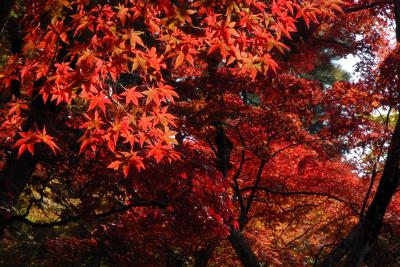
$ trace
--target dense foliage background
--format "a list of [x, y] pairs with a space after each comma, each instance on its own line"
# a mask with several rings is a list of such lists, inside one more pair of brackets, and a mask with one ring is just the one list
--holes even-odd
[[[195, 1], [77, 0], [4, 0], [0, 13], [0, 266], [363, 266], [398, 266], [400, 262], [400, 199], [397, 193], [400, 153], [400, 128], [398, 124], [399, 80], [400, 1], [284, 0], [199, 0]], [[355, 73], [348, 73], [334, 62], [351, 55], [356, 59]]]

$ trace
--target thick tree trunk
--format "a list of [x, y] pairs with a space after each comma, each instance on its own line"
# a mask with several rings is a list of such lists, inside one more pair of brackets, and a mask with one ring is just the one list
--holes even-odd
[[394, 11], [395, 15], [396, 31], [396, 39], [399, 44], [400, 40], [400, 0], [394, 0]]
[[[383, 173], [375, 196], [364, 218], [363, 217], [344, 240], [335, 248], [330, 253], [321, 264], [321, 266], [336, 266], [346, 254], [347, 258], [344, 264], [345, 267], [361, 266], [366, 256], [375, 242], [380, 231], [386, 210], [392, 197], [395, 193], [399, 183], [400, 165], [400, 123], [398, 115], [396, 126], [391, 140]], [[397, 43], [400, 43], [400, 0], [394, 0], [394, 7], [396, 30], [396, 37]]]
[[364, 219], [360, 223], [360, 229], [354, 240], [345, 265], [348, 266], [359, 266], [362, 264], [363, 260], [376, 240], [381, 228], [385, 213], [392, 197], [395, 193], [399, 183], [400, 165], [399, 167], [400, 159], [400, 123], [398, 120], [392, 139], [385, 166], [380, 183], [378, 187], [377, 192], [368, 210]]
[[399, 182], [400, 146], [400, 121], [398, 121], [393, 134], [384, 169], [376, 194], [365, 216], [353, 229], [350, 233], [330, 254], [322, 263], [321, 266], [336, 266], [343, 256], [348, 255], [344, 266], [361, 266], [362, 262], [376, 240], [382, 225], [385, 213], [392, 197], [394, 195]]
[[183, 260], [178, 253], [173, 252], [175, 251], [169, 250], [167, 253], [167, 260], [166, 267], [182, 267], [184, 266], [184, 262]]
[[214, 244], [209, 244], [205, 247], [198, 250], [195, 254], [195, 262], [194, 267], [207, 267], [209, 261], [212, 256], [215, 249], [217, 245], [216, 243], [212, 243]]
[[16, 2], [15, 0], [2, 0], [1, 4], [0, 13], [0, 34], [2, 34], [8, 19], [12, 10], [13, 9]]
[[[235, 229], [231, 225], [230, 230], [230, 234], [228, 238], [231, 244], [238, 256], [243, 266], [248, 267], [259, 267], [260, 265], [257, 257], [252, 250], [247, 241], [240, 231]], [[230, 157], [233, 147], [233, 143], [226, 137], [225, 132], [223, 126], [221, 122], [215, 122], [214, 125], [216, 129], [216, 135], [215, 140], [217, 147], [216, 155], [217, 157], [217, 168], [223, 173], [224, 177], [226, 177], [230, 162]], [[246, 215], [251, 205], [251, 200], [247, 206], [245, 213]], [[262, 170], [264, 164], [263, 162], [261, 170]], [[252, 196], [255, 195], [253, 191]], [[259, 177], [256, 178], [259, 180]], [[261, 175], [261, 173], [258, 174]], [[257, 187], [257, 181], [256, 184]]]
[[260, 264], [256, 255], [255, 255], [247, 241], [241, 232], [233, 228], [230, 229], [230, 234], [228, 238], [231, 244], [238, 256], [241, 262], [244, 267], [260, 267]]

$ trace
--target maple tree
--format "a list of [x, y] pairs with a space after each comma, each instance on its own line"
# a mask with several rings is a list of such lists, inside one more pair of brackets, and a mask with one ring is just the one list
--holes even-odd
[[[125, 0], [99, 1], [75, 0], [26, 0], [8, 1], [0, 13], [0, 32], [4, 27], [7, 35], [0, 48], [6, 59], [0, 70], [0, 171], [0, 229], [5, 258], [11, 261], [10, 250], [23, 250], [16, 232], [31, 229], [54, 229], [40, 234], [41, 249], [31, 246], [47, 257], [37, 257], [25, 251], [18, 256], [22, 262], [33, 262], [39, 265], [61, 265], [70, 264], [141, 266], [221, 266], [302, 265], [334, 266], [344, 259], [346, 266], [359, 266], [377, 241], [379, 232], [399, 237], [397, 184], [398, 142], [397, 110], [398, 100], [398, 48], [391, 43], [389, 29], [394, 26], [399, 37], [399, 1], [283, 0], [264, 1], [248, 0], [147, 1]], [[332, 60], [357, 53], [359, 82], [349, 81], [346, 74], [335, 78]]]

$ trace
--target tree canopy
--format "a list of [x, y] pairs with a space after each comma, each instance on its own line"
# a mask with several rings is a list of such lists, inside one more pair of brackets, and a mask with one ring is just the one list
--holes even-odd
[[[6, 0], [0, 12], [0, 228], [0, 265], [9, 266], [172, 266], [340, 266], [390, 266], [396, 263], [400, 249], [400, 199], [397, 193], [400, 160], [399, 81], [400, 1], [334, 0], [94, 0]], [[350, 74], [335, 62], [350, 55], [356, 59], [355, 72]]]

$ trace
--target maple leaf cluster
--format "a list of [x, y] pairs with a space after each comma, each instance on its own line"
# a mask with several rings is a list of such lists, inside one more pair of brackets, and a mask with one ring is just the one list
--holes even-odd
[[[21, 84], [21, 98], [26, 102], [32, 97], [42, 97], [45, 103], [49, 101], [65, 106], [69, 110], [68, 123], [74, 127], [81, 128], [84, 132], [80, 140], [82, 153], [89, 147], [93, 152], [104, 143], [115, 156], [116, 160], [110, 164], [110, 168], [121, 169], [127, 176], [132, 166], [139, 170], [145, 167], [145, 158], [153, 158], [157, 163], [163, 159], [175, 160], [180, 156], [171, 150], [175, 143], [170, 127], [175, 127], [175, 117], [168, 112], [168, 107], [178, 96], [173, 87], [168, 84], [172, 78], [168, 73], [169, 68], [179, 69], [186, 62], [193, 68], [201, 55], [218, 53], [226, 64], [238, 68], [241, 73], [250, 73], [253, 80], [258, 72], [267, 74], [269, 69], [276, 71], [278, 66], [272, 55], [277, 51], [282, 53], [289, 48], [282, 42], [282, 35], [289, 39], [296, 30], [295, 22], [302, 18], [309, 27], [310, 21], [318, 22], [318, 18], [333, 16], [333, 10], [339, 10], [340, 1], [302, 2], [275, 1], [270, 5], [255, 1], [213, 1], [209, 2], [195, 1], [191, 3], [182, 2], [158, 1], [151, 3], [140, 1], [120, 1], [116, 4], [98, 4], [85, 1], [28, 1], [27, 7], [30, 11], [24, 19], [27, 32], [20, 58], [11, 57], [1, 77], [5, 84], [3, 92], [9, 89], [13, 80], [19, 80]], [[7, 118], [2, 123], [2, 129], [9, 132], [14, 129], [20, 130], [24, 115], [12, 108]], [[32, 154], [34, 143], [23, 137], [16, 146], [26, 145]], [[29, 133], [24, 130], [19, 134], [25, 136]]]
[[[47, 224], [60, 225], [86, 218], [89, 232], [84, 238], [58, 237], [46, 243], [56, 264], [63, 264], [57, 253], [63, 253], [72, 259], [74, 254], [100, 253], [107, 247], [109, 262], [125, 265], [159, 265], [160, 259], [168, 261], [177, 255], [190, 261], [202, 250], [210, 250], [217, 265], [236, 263], [227, 240], [237, 249], [234, 237], [247, 238], [261, 260], [278, 265], [295, 264], [337, 239], [337, 228], [349, 229], [362, 209], [363, 197], [369, 186], [361, 177], [368, 176], [371, 168], [378, 168], [386, 148], [385, 143], [392, 129], [389, 111], [384, 121], [373, 116], [383, 106], [395, 106], [399, 93], [389, 85], [398, 78], [391, 69], [396, 68], [397, 50], [375, 70], [384, 85], [381, 89], [374, 82], [354, 83], [343, 81], [330, 84], [313, 76], [312, 71], [332, 60], [332, 54], [339, 56], [358, 49], [357, 34], [346, 34], [347, 21], [332, 22], [342, 11], [342, 0], [280, 0], [268, 1], [246, 0], [149, 1], [27, 0], [21, 27], [25, 33], [22, 50], [9, 58], [0, 73], [0, 100], [7, 104], [0, 107], [0, 134], [2, 151], [13, 150], [17, 161], [24, 154], [36, 160], [32, 175], [43, 188], [30, 180], [21, 199], [40, 194], [38, 202], [45, 199], [59, 220]], [[27, 216], [15, 218], [34, 227], [47, 225], [28, 220], [32, 204], [27, 204]], [[361, 165], [345, 158], [346, 153], [360, 151]], [[396, 225], [397, 205], [392, 205], [388, 221]], [[365, 27], [367, 19], [363, 16], [353, 22], [352, 28]], [[365, 48], [371, 56], [379, 49], [377, 45]], [[371, 36], [379, 30], [379, 26], [371, 28]], [[329, 42], [332, 37], [346, 40]], [[355, 42], [346, 48], [348, 39]]]

